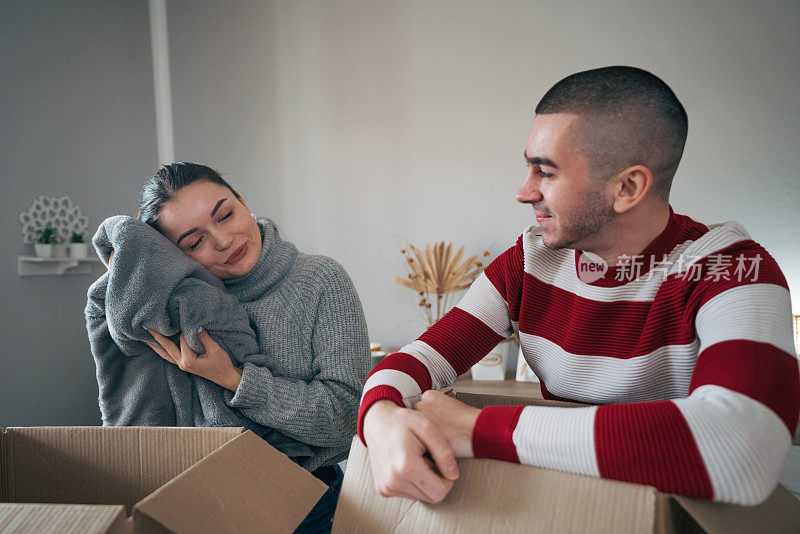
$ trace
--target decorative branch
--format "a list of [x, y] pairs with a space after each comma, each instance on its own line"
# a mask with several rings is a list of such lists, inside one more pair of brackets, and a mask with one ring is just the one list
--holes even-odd
[[[410, 244], [401, 250], [410, 271], [406, 278], [393, 277], [393, 282], [417, 292], [420, 298], [418, 305], [429, 326], [435, 324], [451, 308], [450, 296], [468, 288], [482, 271], [484, 267], [478, 255], [472, 256], [461, 262], [466, 247], [461, 247], [453, 257], [453, 243], [438, 242], [426, 245], [424, 251]], [[491, 255], [485, 249], [480, 256], [485, 258]]]

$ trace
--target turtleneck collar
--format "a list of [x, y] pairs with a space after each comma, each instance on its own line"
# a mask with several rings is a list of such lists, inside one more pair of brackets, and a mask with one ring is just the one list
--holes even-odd
[[262, 238], [262, 248], [258, 263], [247, 273], [237, 278], [222, 280], [229, 292], [244, 302], [252, 301], [258, 299], [273, 286], [286, 276], [295, 262], [298, 254], [297, 248], [293, 244], [281, 239], [276, 225], [270, 219], [257, 219]]

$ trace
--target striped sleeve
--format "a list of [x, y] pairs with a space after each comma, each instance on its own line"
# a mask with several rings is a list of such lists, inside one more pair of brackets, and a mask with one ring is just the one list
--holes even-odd
[[515, 244], [492, 262], [477, 278], [457, 305], [416, 340], [383, 359], [372, 371], [364, 387], [359, 413], [358, 433], [363, 442], [363, 418], [370, 406], [380, 400], [390, 400], [401, 407], [413, 407], [425, 390], [446, 388], [460, 375], [466, 372], [496, 345], [512, 333], [512, 308], [516, 308], [517, 318], [521, 291], [523, 260], [522, 236]]
[[700, 347], [687, 398], [580, 408], [523, 407], [488, 407], [481, 411], [473, 435], [473, 448], [477, 457], [490, 457], [537, 466], [655, 486], [661, 491], [751, 506], [764, 501], [774, 489], [797, 426], [800, 409], [800, 375], [791, 335], [789, 292], [785, 280], [773, 259], [755, 244], [745, 247], [745, 255], [761, 254], [761, 276], [737, 280], [732, 264], [728, 277], [705, 278], [695, 289], [697, 311], [693, 320]]

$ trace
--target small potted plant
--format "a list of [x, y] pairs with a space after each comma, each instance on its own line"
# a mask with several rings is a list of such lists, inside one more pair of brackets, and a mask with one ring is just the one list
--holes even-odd
[[87, 258], [88, 254], [88, 245], [84, 241], [84, 232], [72, 232], [69, 245], [69, 255], [74, 258]]
[[37, 237], [34, 246], [36, 256], [44, 258], [48, 258], [53, 257], [54, 247], [57, 240], [57, 231], [48, 225], [44, 225], [46, 226], [37, 230], [36, 233]]

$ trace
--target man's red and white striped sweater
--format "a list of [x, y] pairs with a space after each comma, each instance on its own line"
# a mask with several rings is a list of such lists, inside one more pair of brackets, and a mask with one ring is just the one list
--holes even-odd
[[602, 278], [587, 284], [577, 277], [578, 251], [546, 249], [532, 227], [485, 269], [456, 307], [416, 340], [377, 364], [365, 385], [359, 417], [359, 436], [365, 412], [376, 400], [389, 399], [403, 407], [411, 407], [426, 389], [446, 387], [515, 330], [527, 362], [541, 380], [544, 398], [571, 400], [596, 405], [583, 408], [494, 406], [482, 409], [472, 436], [475, 455], [589, 475], [651, 485], [665, 492], [741, 504], [761, 503], [774, 489], [798, 422], [800, 382], [791, 329], [791, 308], [787, 284], [774, 259], [735, 222], [707, 227], [671, 211], [666, 230], [626, 267], [612, 267]]

